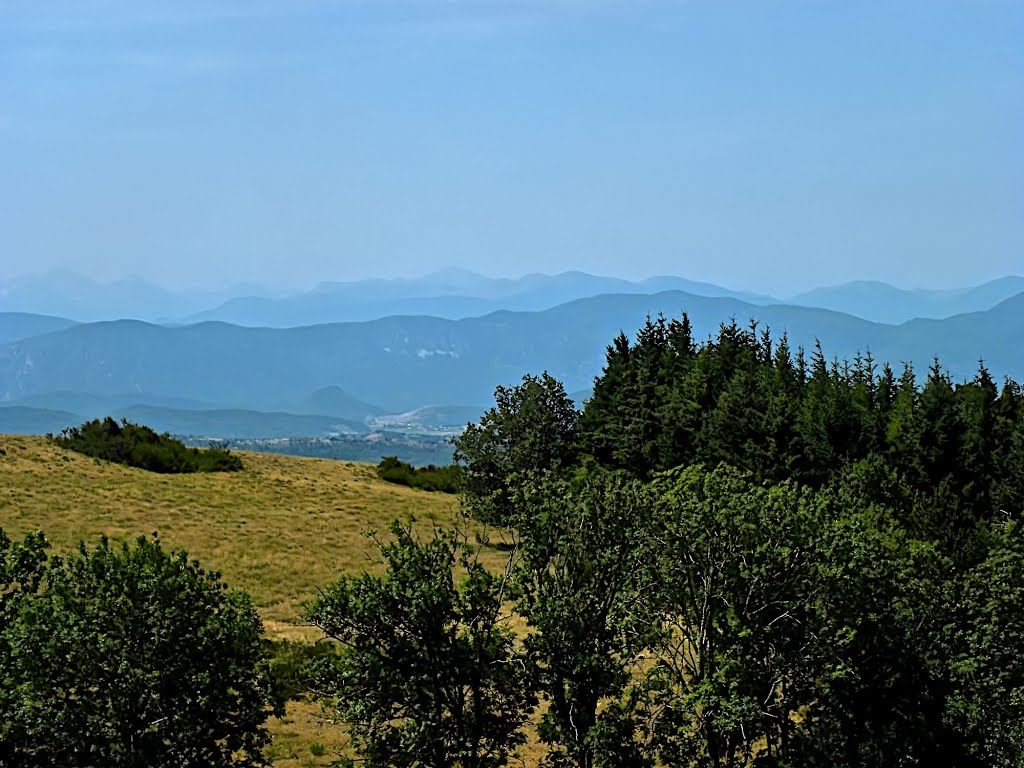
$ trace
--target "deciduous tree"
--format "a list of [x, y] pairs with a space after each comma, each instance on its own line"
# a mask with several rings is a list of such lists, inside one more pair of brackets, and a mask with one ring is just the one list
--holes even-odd
[[[494, 768], [505, 765], [510, 755], [525, 739], [520, 729], [534, 707], [533, 674], [504, 621], [505, 578], [485, 570], [464, 538], [443, 529], [424, 541], [416, 538], [410, 525], [396, 522], [391, 525], [392, 540], [377, 542], [386, 572], [343, 577], [327, 588], [309, 610], [308, 619], [343, 648], [337, 663], [320, 671], [318, 687], [329, 697], [353, 736], [361, 764], [371, 768], [452, 768]], [[464, 574], [457, 581], [453, 568]]]
[[261, 643], [262, 625], [245, 593], [227, 590], [216, 573], [204, 571], [183, 552], [167, 553], [155, 539], [139, 538], [134, 545], [112, 546], [105, 539], [92, 551], [82, 545], [76, 553], [50, 561], [37, 593], [19, 600], [15, 616], [2, 633], [7, 656], [2, 666], [7, 696], [0, 698], [10, 735], [5, 741], [10, 766], [153, 766], [206, 768], [263, 765], [262, 749], [269, 739], [262, 725], [277, 705]]
[[505, 525], [515, 523], [513, 496], [515, 485], [539, 473], [562, 470], [575, 464], [578, 457], [576, 438], [577, 412], [563, 385], [545, 372], [540, 376], [525, 375], [522, 383], [510, 388], [499, 386], [495, 392], [496, 405], [485, 413], [478, 424], [469, 424], [463, 434], [454, 440], [456, 461], [464, 466], [463, 491], [466, 507], [475, 518], [488, 522]]

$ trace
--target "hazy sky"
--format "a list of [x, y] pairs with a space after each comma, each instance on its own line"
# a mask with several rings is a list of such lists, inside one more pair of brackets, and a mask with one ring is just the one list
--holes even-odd
[[497, 275], [573, 269], [632, 277], [669, 273], [780, 294], [817, 284], [872, 277], [907, 286], [953, 286], [1024, 270], [1024, 2], [996, 1], [544, 0], [0, 0], [0, 277], [69, 267], [104, 280], [134, 273], [173, 287], [247, 281], [296, 286], [322, 280], [423, 273], [453, 265]]

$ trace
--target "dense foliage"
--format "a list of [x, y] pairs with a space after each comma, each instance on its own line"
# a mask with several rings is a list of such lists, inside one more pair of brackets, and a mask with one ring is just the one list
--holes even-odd
[[538, 732], [542, 740], [552, 747], [548, 760], [556, 765], [613, 765], [625, 768], [649, 764], [634, 742], [636, 699], [629, 694], [631, 682], [640, 669], [640, 656], [655, 638], [653, 606], [644, 606], [654, 573], [647, 565], [643, 544], [653, 497], [642, 484], [621, 474], [595, 472], [568, 482], [553, 475], [538, 477], [517, 490], [516, 504], [527, 506], [533, 515], [520, 521], [521, 538], [511, 574], [518, 610], [533, 631], [525, 638], [526, 651], [539, 669], [538, 688], [549, 705], [540, 717]]
[[1007, 512], [1018, 513], [1024, 506], [1024, 395], [1019, 384], [1009, 380], [997, 387], [982, 363], [972, 381], [954, 383], [936, 359], [922, 382], [908, 365], [897, 376], [888, 364], [878, 365], [868, 353], [851, 361], [828, 361], [819, 345], [808, 358], [802, 350], [792, 354], [785, 337], [774, 343], [767, 329], [737, 327], [735, 322], [722, 326], [717, 339], [695, 345], [685, 314], [681, 320], [648, 319], [633, 345], [621, 334], [607, 350], [606, 365], [579, 419], [576, 438], [580, 452], [605, 467], [620, 468], [645, 479], [678, 466], [728, 464], [750, 473], [755, 480], [776, 483], [789, 480], [820, 489], [855, 471], [862, 476], [863, 501], [890, 505], [914, 535], [941, 539], [958, 550], [970, 533]]
[[0, 533], [0, 766], [192, 766], [199, 767], [264, 765], [262, 750], [269, 739], [262, 725], [278, 704], [261, 641], [262, 625], [245, 593], [226, 590], [217, 573], [204, 571], [184, 553], [167, 553], [155, 539], [140, 538], [133, 546], [112, 547], [105, 539], [91, 552], [84, 547], [66, 557], [46, 557], [43, 536], [33, 534], [17, 545]]
[[160, 473], [177, 473], [235, 471], [242, 469], [241, 458], [230, 453], [226, 446], [211, 446], [206, 449], [191, 448], [167, 434], [159, 434], [150, 428], [123, 420], [119, 423], [110, 417], [101, 420], [89, 421], [78, 427], [67, 428], [54, 438], [58, 445], [95, 458]]
[[406, 462], [399, 460], [397, 456], [383, 456], [377, 467], [378, 475], [386, 481], [428, 491], [436, 491], [453, 494], [460, 491], [462, 479], [462, 470], [458, 465], [415, 467]]
[[521, 385], [510, 388], [498, 386], [495, 392], [496, 406], [485, 413], [478, 424], [469, 424], [463, 434], [455, 440], [455, 460], [464, 466], [464, 488], [474, 503], [474, 513], [479, 519], [502, 524], [511, 522], [513, 490], [539, 471], [556, 471], [574, 464], [578, 456], [574, 432], [577, 415], [573, 404], [566, 394], [563, 385], [545, 372], [539, 377], [525, 376]]
[[495, 405], [455, 443], [465, 469], [464, 506], [479, 519], [513, 526], [520, 536], [512, 576], [518, 611], [530, 625], [524, 645], [539, 670], [537, 687], [546, 702], [540, 732], [553, 766], [903, 766], [1020, 766], [1024, 760], [1024, 667], [1017, 652], [1024, 640], [1024, 398], [1019, 383], [995, 384], [982, 363], [971, 381], [953, 382], [936, 360], [922, 381], [908, 365], [898, 375], [866, 354], [852, 361], [829, 361], [819, 346], [809, 356], [755, 326], [723, 325], [717, 337], [697, 344], [685, 318], [648, 320], [633, 343], [622, 333], [608, 348], [605, 367], [581, 413], [574, 410], [560, 383], [545, 375], [499, 391]]
[[[336, 664], [322, 668], [318, 689], [330, 697], [341, 719], [349, 725], [363, 765], [373, 768], [420, 766], [427, 768], [496, 768], [507, 763], [510, 751], [526, 740], [521, 729], [535, 702], [530, 673], [501, 612], [504, 581], [482, 567], [469, 544], [450, 532], [440, 532], [426, 541], [416, 539], [410, 527], [394, 523], [391, 541], [377, 543], [387, 571], [382, 575], [347, 576], [330, 586], [309, 609], [308, 619], [344, 648]], [[452, 570], [457, 564], [464, 576], [457, 580]]]

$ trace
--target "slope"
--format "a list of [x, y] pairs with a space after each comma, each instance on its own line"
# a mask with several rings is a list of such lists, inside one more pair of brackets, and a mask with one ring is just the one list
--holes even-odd
[[57, 433], [67, 427], [81, 423], [83, 419], [76, 414], [65, 411], [16, 405], [0, 405], [0, 433], [32, 435], [38, 435], [50, 433]]
[[75, 322], [66, 318], [53, 316], [19, 312], [0, 312], [0, 344], [13, 342], [22, 339], [62, 330], [76, 324]]
[[[458, 507], [454, 497], [418, 491], [382, 482], [371, 465], [260, 454], [244, 454], [245, 469], [238, 474], [160, 475], [98, 461], [56, 447], [43, 438], [0, 435], [0, 527], [15, 538], [31, 530], [44, 530], [56, 551], [66, 550], [82, 539], [94, 544], [101, 534], [120, 541], [157, 532], [166, 548], [184, 548], [207, 568], [221, 571], [228, 585], [244, 588], [251, 594], [272, 639], [314, 639], [316, 635], [298, 623], [304, 602], [341, 573], [376, 567], [367, 559], [372, 547], [362, 533], [386, 528], [389, 519], [414, 513], [426, 526], [431, 519], [448, 520]], [[276, 768], [329, 766], [332, 752], [346, 742], [342, 728], [325, 720], [318, 703], [291, 701], [286, 716], [268, 723], [274, 739], [266, 754]], [[500, 552], [485, 550], [485, 561], [497, 568], [503, 562]], [[322, 757], [310, 750], [315, 743], [330, 747]]]
[[503, 312], [455, 321], [426, 317], [396, 316], [370, 322], [322, 325], [290, 329], [243, 328], [217, 322], [170, 328], [129, 321], [83, 325], [0, 347], [0, 399], [11, 400], [62, 390], [103, 395], [135, 391], [228, 404], [234, 408], [264, 409], [267, 402], [294, 402], [323, 387], [339, 387], [358, 400], [379, 404], [386, 412], [401, 413], [427, 405], [487, 403], [496, 384], [514, 384], [525, 373], [546, 370], [564, 382], [568, 391], [585, 390], [600, 370], [607, 342], [622, 329], [632, 334], [650, 313], [677, 316], [686, 309], [699, 338], [713, 333], [721, 322], [756, 318], [778, 334], [787, 331], [792, 346], [810, 347], [819, 338], [828, 356], [851, 357], [870, 348], [877, 360], [910, 361], [922, 368], [937, 354], [956, 377], [971, 377], [980, 358], [987, 360], [994, 375], [1024, 378], [1024, 360], [1019, 356], [1017, 336], [1024, 327], [1024, 294], [983, 312], [889, 326], [826, 310], [780, 305], [756, 306], [731, 298], [710, 298], [674, 291], [651, 295], [613, 294], [578, 300], [541, 312]]
[[594, 275], [577, 271], [554, 274], [528, 274], [516, 279], [487, 277], [460, 270], [447, 270], [420, 278], [324, 283], [309, 291], [278, 299], [255, 296], [234, 298], [219, 306], [190, 317], [191, 322], [219, 321], [246, 326], [295, 327], [314, 324], [367, 321], [393, 315], [420, 315], [450, 319], [473, 317], [501, 310], [522, 311], [539, 311], [573, 300], [611, 293], [634, 293], [645, 294], [677, 289], [701, 296], [737, 298], [759, 304], [775, 301], [769, 297], [732, 290], [721, 286], [670, 276], [659, 276], [637, 281]]
[[981, 285], [959, 290], [910, 290], [898, 288], [882, 282], [860, 281], [834, 286], [820, 288], [792, 297], [787, 303], [834, 310], [878, 322], [897, 324], [917, 318], [941, 319], [955, 315], [986, 310], [1013, 296], [1024, 292], [1024, 277], [1008, 276]]
[[119, 541], [157, 532], [167, 548], [184, 548], [208, 567], [220, 570], [229, 584], [249, 590], [263, 618], [283, 632], [301, 617], [302, 603], [340, 574], [367, 566], [365, 531], [386, 529], [389, 519], [410, 514], [423, 518], [446, 518], [458, 508], [453, 496], [420, 492], [380, 481], [372, 465], [244, 452], [245, 470], [235, 474], [161, 475], [95, 460], [57, 447], [44, 438], [0, 435], [0, 526], [12, 536], [43, 529], [57, 550], [106, 534]]

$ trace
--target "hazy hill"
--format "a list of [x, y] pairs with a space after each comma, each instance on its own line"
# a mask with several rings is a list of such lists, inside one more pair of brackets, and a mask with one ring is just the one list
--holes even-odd
[[1024, 325], [1024, 294], [988, 310], [937, 321], [915, 321], [899, 326], [877, 324], [832, 311], [780, 305], [758, 307], [735, 299], [701, 297], [676, 291], [652, 295], [607, 295], [578, 300], [541, 312], [503, 312], [457, 321], [424, 317], [391, 317], [369, 322], [321, 325], [291, 329], [242, 328], [219, 322], [172, 328], [127, 321], [89, 324], [0, 346], [0, 399], [9, 401], [64, 390], [105, 396], [135, 391], [229, 405], [234, 408], [266, 409], [268, 403], [298, 401], [320, 388], [339, 387], [358, 400], [376, 403], [392, 414], [441, 403], [487, 403], [496, 384], [513, 384], [526, 372], [548, 371], [565, 382], [568, 391], [587, 390], [603, 362], [605, 347], [621, 328], [632, 334], [648, 314], [689, 312], [698, 336], [707, 336], [734, 315], [741, 324], [755, 316], [778, 332], [788, 330], [792, 345], [810, 346], [820, 337], [829, 356], [851, 356], [870, 348], [877, 360], [911, 361], [923, 369], [936, 353], [956, 377], [970, 376], [983, 356], [994, 374], [1024, 378], [1024, 361], [1019, 352], [1019, 338]]
[[879, 322], [896, 324], [917, 318], [939, 319], [965, 313], [986, 310], [1007, 299], [1024, 292], [1024, 277], [1009, 276], [967, 289], [941, 291], [900, 289], [885, 283], [873, 281], [859, 281], [836, 286], [819, 288], [790, 298], [787, 303], [830, 309]]
[[[72, 272], [56, 271], [39, 278], [0, 279], [0, 314], [13, 312], [57, 315], [90, 322], [119, 319], [132, 319], [181, 325], [213, 321], [256, 327], [285, 328], [339, 322], [359, 322], [397, 315], [421, 315], [450, 319], [476, 317], [497, 311], [541, 311], [573, 300], [607, 294], [651, 294], [673, 290], [710, 298], [732, 298], [758, 305], [781, 303], [775, 298], [674, 276], [659, 276], [634, 281], [573, 271], [556, 274], [530, 274], [515, 278], [492, 278], [455, 268], [418, 277], [319, 283], [314, 289], [283, 296], [265, 288], [237, 286], [220, 291], [171, 292], [134, 276], [106, 284]], [[880, 282], [863, 281], [818, 288], [790, 297], [785, 304], [830, 309], [878, 322], [899, 323], [918, 317], [941, 318], [968, 312], [984, 310], [1024, 290], [1024, 277], [1010, 276], [967, 289], [940, 291], [902, 289]], [[25, 337], [22, 331], [5, 334], [0, 320], [0, 343]]]
[[740, 298], [755, 303], [768, 303], [772, 298], [732, 290], [716, 285], [667, 276], [631, 281], [579, 272], [567, 272], [555, 275], [531, 274], [516, 279], [491, 278], [460, 270], [447, 270], [420, 278], [324, 283], [309, 291], [285, 298], [245, 297], [230, 300], [220, 306], [188, 318], [194, 322], [213, 320], [248, 326], [293, 327], [315, 324], [372, 320], [392, 315], [420, 315], [450, 319], [473, 317], [500, 310], [539, 311], [576, 299], [611, 293], [654, 293], [669, 290], [680, 290], [703, 296]]
[[138, 277], [130, 276], [108, 283], [103, 283], [81, 274], [65, 270], [56, 270], [36, 277], [6, 278], [0, 274], [0, 313], [17, 312], [64, 316], [87, 322], [126, 318], [154, 321], [183, 317], [221, 303], [244, 290], [251, 291], [252, 287], [236, 287], [220, 291], [197, 290], [190, 292], [172, 292]]
[[943, 320], [917, 319], [896, 327], [876, 349], [894, 359], [902, 349], [920, 350], [912, 359], [918, 361], [930, 342], [942, 361], [952, 368], [956, 360], [956, 370], [962, 373], [967, 372], [971, 360], [983, 359], [988, 368], [998, 377], [1008, 375], [1020, 382], [1024, 379], [1024, 292], [995, 305], [991, 310], [967, 313]]
[[361, 423], [348, 421], [337, 417], [235, 409], [200, 410], [195, 411], [155, 407], [147, 405], [136, 405], [111, 412], [115, 418], [125, 418], [133, 422], [145, 424], [160, 432], [215, 439], [228, 438], [283, 438], [314, 435], [347, 434], [365, 430]]
[[55, 434], [67, 427], [82, 423], [83, 419], [76, 414], [64, 411], [13, 405], [0, 405], [0, 434], [39, 435], [51, 433]]
[[[179, 425], [199, 417], [210, 419], [216, 414], [224, 416], [228, 410], [224, 403], [142, 391], [99, 395], [90, 393], [64, 390], [31, 395], [7, 402], [7, 404], [43, 409], [70, 411], [85, 420], [113, 414], [126, 415], [143, 406], [156, 409], [164, 420]], [[317, 417], [322, 425], [343, 421], [347, 425], [361, 425], [370, 417], [384, 414], [384, 410], [356, 399], [337, 387], [326, 387], [294, 402], [264, 403], [259, 410], [274, 413], [282, 425], [285, 417], [294, 417], [293, 423], [297, 429], [303, 416]], [[283, 426], [273, 431], [287, 435], [328, 433], [339, 431], [325, 428], [311, 433], [290, 431], [290, 427]], [[180, 426], [168, 426], [170, 432], [180, 431]], [[341, 431], [350, 431], [351, 426], [347, 426]]]
[[285, 410], [295, 413], [341, 417], [351, 421], [364, 422], [368, 419], [385, 413], [384, 409], [358, 399], [339, 387], [331, 385], [318, 389], [305, 397], [289, 405]]
[[141, 404], [170, 409], [201, 410], [215, 409], [219, 405], [199, 400], [140, 391], [102, 395], [64, 390], [32, 395], [9, 402], [7, 404], [54, 410], [67, 410], [86, 419], [98, 418]]
[[[447, 269], [420, 277], [358, 280], [347, 282], [322, 282], [312, 289], [283, 297], [266, 288], [238, 286], [218, 291], [199, 290], [174, 293], [133, 275], [107, 284], [68, 270], [56, 270], [38, 277], [0, 278], [0, 313], [29, 313], [67, 316], [85, 322], [126, 319], [175, 324], [219, 321], [251, 326], [288, 327], [327, 323], [370, 320], [392, 315], [426, 315], [453, 319], [476, 316], [502, 309], [529, 311], [544, 309], [574, 299], [605, 293], [651, 293], [666, 290], [684, 290], [698, 295], [732, 296], [760, 304], [771, 298], [677, 277], [654, 277], [638, 282], [571, 271], [555, 275], [531, 274], [518, 278], [491, 278], [461, 269]], [[11, 335], [0, 342], [24, 337]]]
[[70, 327], [76, 323], [66, 318], [53, 316], [18, 312], [0, 312], [0, 344], [49, 333]]
[[347, 434], [366, 431], [364, 423], [348, 421], [337, 417], [234, 409], [184, 410], [143, 404], [113, 407], [99, 411], [77, 412], [17, 405], [0, 405], [0, 434], [36, 434], [55, 433], [93, 418], [108, 416], [144, 424], [158, 431], [201, 438], [219, 439], [242, 438], [283, 438], [303, 436]]

